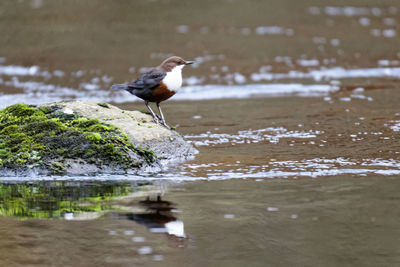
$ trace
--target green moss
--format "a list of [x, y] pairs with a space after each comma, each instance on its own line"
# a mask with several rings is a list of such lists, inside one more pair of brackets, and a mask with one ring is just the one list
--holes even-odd
[[65, 171], [65, 165], [63, 163], [59, 162], [54, 162], [50, 167], [50, 168], [52, 172], [52, 173], [57, 174], [63, 174]]
[[66, 159], [79, 159], [85, 162], [97, 164], [100, 168], [104, 164], [119, 167], [126, 169], [138, 167], [133, 153], [142, 157], [148, 162], [154, 162], [157, 158], [152, 150], [134, 146], [129, 140], [128, 136], [117, 127], [103, 123], [96, 119], [90, 119], [73, 114], [66, 114], [58, 106], [44, 107], [39, 107], [17, 104], [0, 110], [0, 167], [5, 167], [10, 169], [40, 167], [47, 169], [56, 174], [65, 174], [66, 166], [59, 160]]
[[9, 125], [11, 126], [7, 126], [1, 130], [0, 134], [11, 134], [17, 132], [18, 128], [16, 125]]
[[96, 132], [95, 133], [91, 133], [86, 135], [85, 137], [92, 142], [97, 143], [99, 143], [102, 137], [100, 136], [102, 135]]
[[[22, 117], [31, 116], [37, 112], [38, 112], [38, 110], [25, 104], [20, 103], [20, 104], [13, 105], [6, 108], [5, 111], [9, 114], [18, 117]], [[40, 110], [39, 112], [41, 112]]]
[[49, 107], [40, 107], [39, 110], [43, 112], [45, 114], [51, 113], [53, 110], [53, 108]]
[[158, 158], [154, 152], [149, 147], [143, 148], [140, 146], [138, 146], [137, 151], [138, 154], [142, 156], [146, 159], [146, 161], [150, 162], [154, 162]]
[[8, 156], [9, 155], [9, 151], [8, 151], [5, 149], [0, 149], [0, 158], [4, 158]]
[[102, 124], [97, 124], [99, 123], [95, 124], [89, 127], [90, 132], [91, 131], [98, 132], [107, 132], [113, 129], [112, 128], [112, 127], [107, 126]]
[[97, 103], [97, 105], [105, 108], [109, 108], [108, 104], [107, 103], [99, 102], [101, 103]]

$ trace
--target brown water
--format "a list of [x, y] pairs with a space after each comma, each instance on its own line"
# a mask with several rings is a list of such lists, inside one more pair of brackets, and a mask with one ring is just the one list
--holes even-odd
[[[1, 223], [0, 232], [2, 237], [0, 244], [2, 255], [0, 262], [2, 266], [36, 265], [45, 266], [257, 266], [398, 266], [400, 259], [398, 239], [400, 233], [398, 225], [400, 214], [398, 206], [399, 196], [398, 192], [399, 178], [392, 176], [383, 178], [372, 176], [360, 178], [343, 176], [319, 179], [276, 179], [259, 181], [249, 180], [238, 180], [186, 183], [168, 187], [167, 193], [164, 186], [140, 186], [128, 182], [100, 183], [43, 183], [24, 186], [2, 185], [2, 212], [8, 211], [6, 216], [0, 218]], [[153, 203], [147, 206], [138, 202], [146, 199], [146, 194], [150, 194]], [[162, 202], [157, 202], [155, 193], [163, 191]], [[14, 195], [5, 192], [5, 188], [12, 189]], [[22, 199], [16, 192], [25, 192]], [[112, 194], [116, 199], [107, 199]], [[18, 201], [21, 209], [16, 209]]]
[[0, 108], [18, 102], [37, 103], [67, 99], [82, 99], [111, 102], [125, 109], [145, 110], [143, 103], [124, 93], [113, 93], [108, 90], [110, 84], [134, 79], [146, 70], [140, 68], [156, 65], [171, 53], [196, 60], [198, 64], [184, 70], [184, 88], [163, 106], [168, 123], [175, 126], [200, 152], [194, 160], [167, 168], [162, 174], [146, 177], [114, 176], [84, 177], [32, 177], [33, 182], [19, 177], [4, 177], [0, 186], [0, 266], [365, 266], [400, 266], [399, 226], [400, 128], [400, 40], [399, 35], [400, 7], [397, 0], [303, 1], [94, 1], [21, 0], [0, 2]]

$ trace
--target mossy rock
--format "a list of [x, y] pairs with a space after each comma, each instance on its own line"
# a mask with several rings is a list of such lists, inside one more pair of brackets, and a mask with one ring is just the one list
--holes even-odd
[[13, 172], [22, 175], [32, 170], [40, 174], [55, 174], [60, 175], [71, 174], [104, 173], [133, 173], [146, 166], [158, 166], [158, 158], [150, 148], [144, 148], [134, 144], [127, 134], [117, 127], [103, 122], [98, 119], [85, 117], [75, 112], [71, 112], [61, 105], [55, 103], [44, 106], [37, 106], [22, 104], [17, 104], [0, 110], [0, 174]]
[[[56, 103], [60, 107], [68, 111], [90, 119], [96, 119], [105, 124], [109, 124], [119, 128], [123, 132], [128, 135], [130, 141], [143, 150], [149, 152], [154, 152], [162, 166], [173, 164], [193, 158], [197, 151], [192, 145], [185, 141], [183, 137], [176, 131], [167, 129], [159, 124], [155, 124], [151, 116], [147, 114], [137, 111], [122, 110], [117, 107], [110, 104], [101, 103], [82, 101], [65, 101]], [[97, 129], [99, 133], [103, 129]], [[48, 107], [49, 103], [44, 106]]]

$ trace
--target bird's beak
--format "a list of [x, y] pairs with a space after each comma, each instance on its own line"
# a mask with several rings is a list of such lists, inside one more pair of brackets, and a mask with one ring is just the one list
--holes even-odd
[[186, 60], [185, 65], [190, 65], [194, 63], [194, 61], [187, 61]]

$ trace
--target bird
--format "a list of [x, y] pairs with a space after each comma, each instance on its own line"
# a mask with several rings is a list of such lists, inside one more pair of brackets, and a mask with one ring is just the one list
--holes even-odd
[[[111, 90], [125, 90], [134, 95], [144, 100], [144, 103], [154, 119], [155, 123], [160, 124], [170, 129], [170, 128], [166, 123], [165, 118], [161, 109], [160, 103], [175, 95], [182, 86], [182, 69], [187, 65], [193, 64], [195, 61], [186, 61], [180, 57], [176, 56], [172, 56], [164, 60], [159, 66], [152, 68], [134, 81], [129, 83], [112, 85]], [[149, 105], [150, 102], [155, 102], [160, 114], [160, 117], [153, 111]]]

